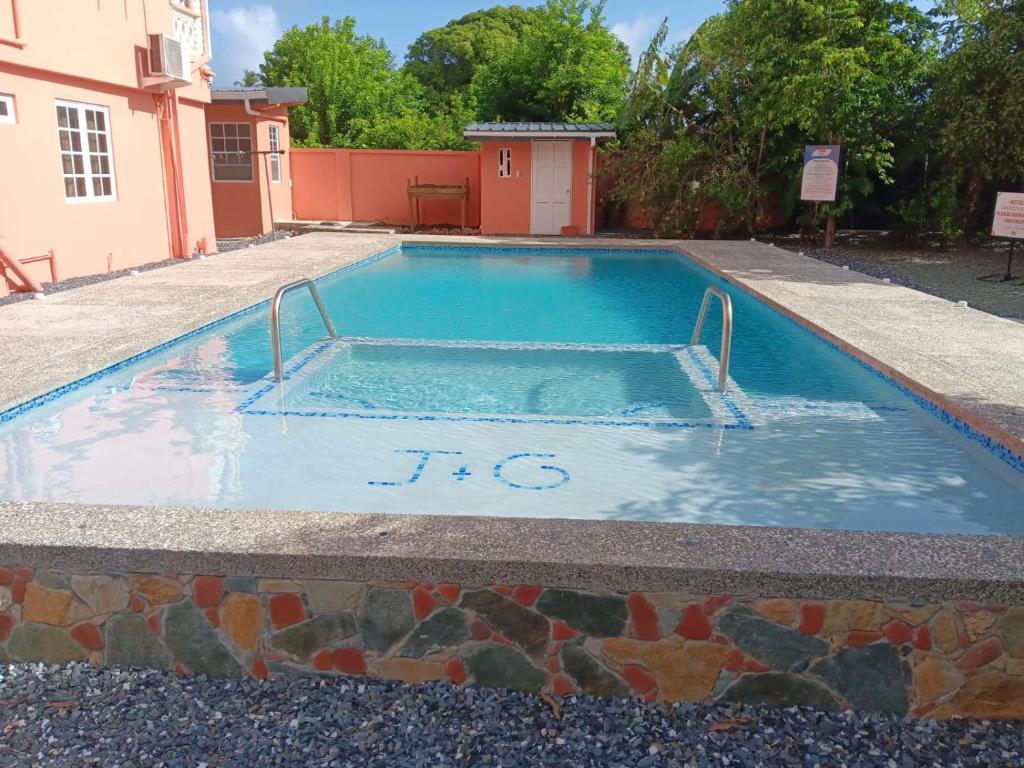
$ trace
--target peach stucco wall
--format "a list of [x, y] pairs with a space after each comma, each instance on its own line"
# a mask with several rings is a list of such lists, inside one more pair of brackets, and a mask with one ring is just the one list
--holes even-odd
[[[467, 216], [469, 226], [476, 227], [480, 221], [480, 160], [478, 152], [332, 149], [295, 149], [292, 153], [294, 187], [292, 198], [295, 219], [304, 220], [343, 220], [378, 221], [393, 225], [407, 225], [409, 216], [406, 188], [409, 180], [419, 179], [419, 183], [462, 184], [469, 178], [470, 194]], [[459, 224], [461, 215], [460, 203], [456, 200], [422, 199], [420, 203], [421, 224]]]
[[[483, 200], [481, 211], [481, 234], [530, 234], [531, 202], [532, 144], [527, 140], [513, 141], [486, 141], [481, 143], [481, 185]], [[504, 147], [511, 148], [511, 177], [499, 178], [498, 150]]]
[[[10, 182], [0, 184], [0, 248], [15, 258], [33, 257], [54, 249], [61, 278], [104, 272], [167, 258], [173, 254], [167, 178], [171, 166], [164, 150], [157, 100], [164, 98], [160, 89], [144, 84], [147, 33], [171, 32], [171, 5], [165, 0], [140, 0], [136, 2], [65, 2], [56, 15], [52, 3], [19, 1], [18, 36], [14, 38], [10, 0], [0, 0], [0, 92], [14, 96], [16, 123], [0, 125], [0, 178]], [[116, 199], [96, 201], [65, 200], [54, 103], [60, 99], [108, 108]], [[203, 111], [210, 96], [209, 82], [200, 75], [205, 57], [193, 59], [193, 83], [174, 90], [180, 158], [180, 190], [187, 228], [183, 234], [187, 252], [204, 237], [212, 249], [214, 236]], [[49, 281], [48, 265], [39, 262], [26, 268], [34, 278]]]
[[[247, 115], [242, 104], [228, 103], [213, 103], [206, 107], [206, 124], [216, 122], [247, 123], [256, 141], [254, 149], [258, 152], [265, 152], [270, 150], [270, 125], [276, 125], [279, 130], [279, 143], [284, 152], [281, 157], [281, 182], [268, 182], [269, 161], [264, 155], [254, 154], [252, 158], [254, 169], [252, 182], [211, 180], [215, 228], [218, 237], [240, 237], [264, 234], [273, 231], [273, 220], [282, 221], [292, 218], [291, 157], [286, 107], [267, 108], [264, 118]], [[209, 169], [210, 163], [207, 132], [204, 142], [207, 151], [206, 162]], [[271, 199], [273, 207], [273, 218], [271, 214]]]

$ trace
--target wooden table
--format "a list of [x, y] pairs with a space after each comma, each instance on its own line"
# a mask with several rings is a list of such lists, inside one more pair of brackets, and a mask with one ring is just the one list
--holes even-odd
[[413, 180], [407, 180], [407, 190], [409, 210], [410, 231], [414, 231], [419, 224], [420, 214], [420, 199], [425, 198], [461, 198], [461, 231], [464, 235], [467, 225], [468, 205], [470, 189], [468, 176], [464, 185], [419, 184], [418, 176]]

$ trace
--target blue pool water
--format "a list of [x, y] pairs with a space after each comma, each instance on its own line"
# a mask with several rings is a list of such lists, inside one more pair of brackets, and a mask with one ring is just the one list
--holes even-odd
[[[319, 281], [340, 337], [329, 341], [308, 296], [298, 291], [285, 298], [282, 325], [287, 378], [280, 386], [272, 382], [267, 308], [260, 307], [91, 381], [60, 397], [0, 421], [0, 498], [278, 509], [598, 518], [952, 533], [1024, 534], [1024, 475], [1012, 459], [994, 453], [873, 372], [746, 294], [675, 253], [645, 250], [405, 247]], [[723, 287], [734, 300], [735, 322], [729, 392], [716, 392], [721, 315], [714, 304], [699, 346], [687, 346], [701, 299], [708, 285]]]

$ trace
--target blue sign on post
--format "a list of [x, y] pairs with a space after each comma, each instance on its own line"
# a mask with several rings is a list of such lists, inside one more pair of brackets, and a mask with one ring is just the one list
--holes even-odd
[[836, 197], [839, 173], [840, 145], [809, 145], [805, 147], [801, 192], [801, 200], [810, 201], [835, 201]]

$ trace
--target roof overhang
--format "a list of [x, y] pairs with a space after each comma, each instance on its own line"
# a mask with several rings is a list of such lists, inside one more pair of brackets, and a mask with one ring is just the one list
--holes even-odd
[[212, 103], [235, 103], [242, 104], [247, 103], [257, 109], [269, 107], [289, 107], [296, 106], [306, 103], [308, 99], [308, 89], [304, 87], [267, 87], [263, 88], [245, 88], [218, 90], [213, 90], [211, 94]]
[[611, 124], [602, 123], [476, 123], [465, 127], [463, 134], [464, 138], [475, 140], [541, 139], [612, 139], [617, 135]]
[[491, 132], [484, 131], [476, 132], [464, 131], [463, 138], [477, 140], [490, 140], [536, 138], [543, 139], [611, 139], [616, 137], [615, 131], [607, 132], [580, 132], [564, 133], [535, 131], [537, 132], [521, 131]]

